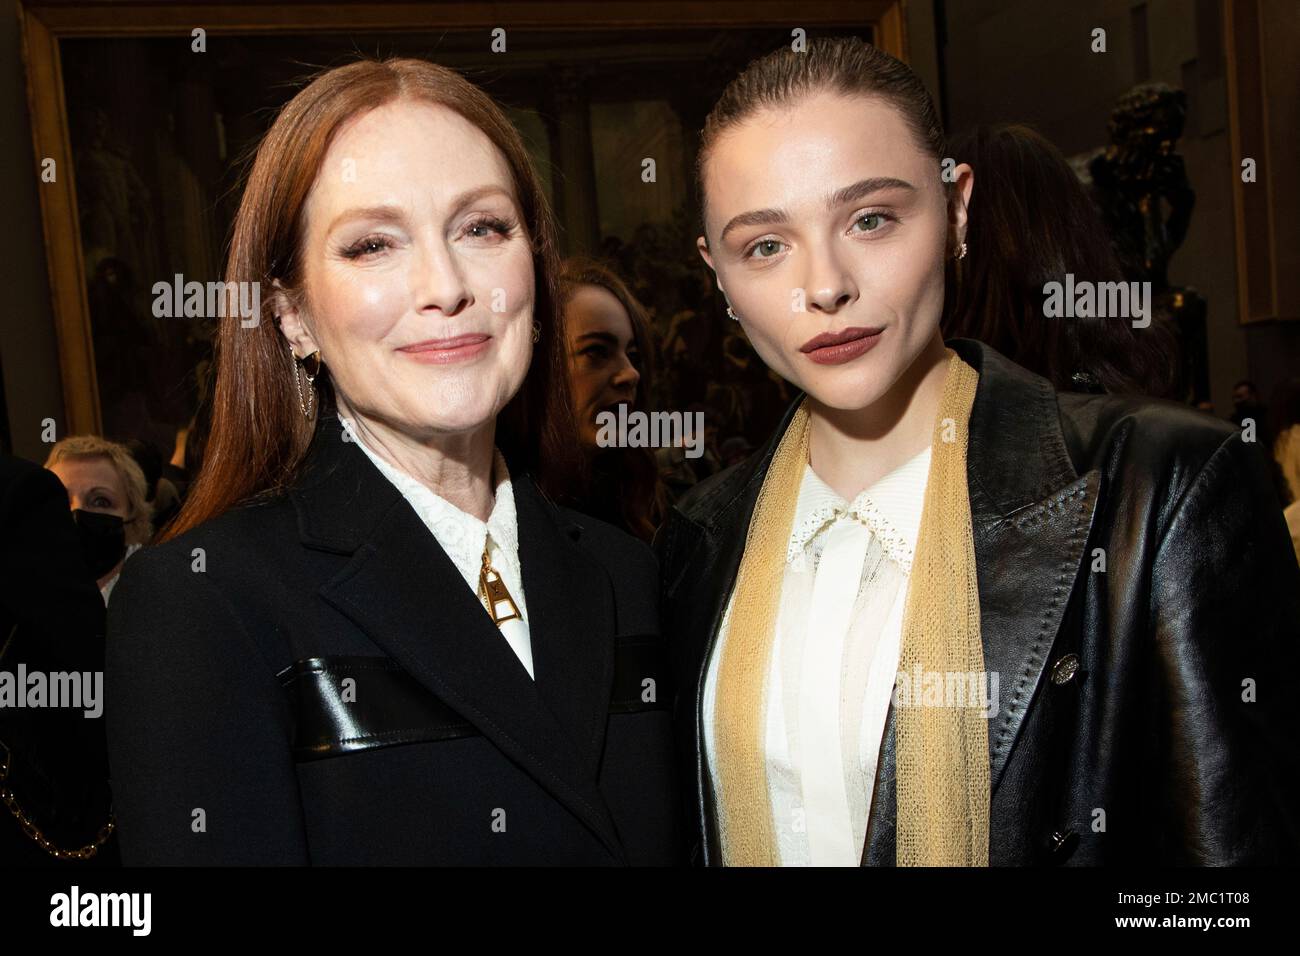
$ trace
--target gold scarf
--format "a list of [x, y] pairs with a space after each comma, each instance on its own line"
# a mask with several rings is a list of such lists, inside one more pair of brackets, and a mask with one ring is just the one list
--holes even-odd
[[[715, 720], [716, 762], [720, 784], [718, 803], [725, 865], [778, 865], [764, 749], [767, 702], [764, 691], [784, 577], [786, 549], [807, 457], [809, 415], [805, 402], [796, 412], [778, 446], [758, 496], [738, 574], [717, 680]], [[975, 556], [966, 469], [969, 419], [979, 374], [949, 348], [949, 361], [936, 419], [919, 535], [909, 580], [902, 630], [899, 672], [903, 675], [967, 675], [967, 681], [984, 680]], [[897, 865], [946, 866], [988, 866], [990, 775], [987, 717], [978, 706], [924, 706], [921, 693], [899, 694], [895, 700], [897, 776], [896, 859]]]

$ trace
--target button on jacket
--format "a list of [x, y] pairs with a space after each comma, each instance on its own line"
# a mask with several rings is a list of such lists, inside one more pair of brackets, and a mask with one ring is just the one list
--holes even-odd
[[115, 806], [126, 864], [672, 864], [681, 856], [666, 669], [660, 646], [655, 558], [647, 546], [603, 523], [554, 506], [524, 474], [512, 479], [536, 680], [532, 679], [445, 552], [396, 487], [342, 433], [336, 416], [321, 419], [302, 478], [285, 494], [229, 511], [165, 544], [140, 551], [127, 565], [110, 602], [105, 714]]
[[[981, 374], [971, 416], [968, 470], [985, 668], [999, 677], [997, 711], [988, 728], [991, 774], [990, 862], [994, 865], [1199, 864], [1294, 863], [1300, 853], [1300, 753], [1293, 675], [1300, 673], [1300, 576], [1263, 454], [1230, 425], [1172, 403], [1104, 395], [1064, 393], [979, 342], [957, 339], [947, 343]], [[718, 842], [701, 743], [704, 669], [735, 579], [758, 491], [798, 399], [767, 445], [749, 459], [703, 483], [673, 509], [657, 540], [677, 694], [674, 705], [694, 862], [718, 865]], [[895, 860], [894, 712], [890, 706], [862, 855], [864, 865], [892, 865]]]

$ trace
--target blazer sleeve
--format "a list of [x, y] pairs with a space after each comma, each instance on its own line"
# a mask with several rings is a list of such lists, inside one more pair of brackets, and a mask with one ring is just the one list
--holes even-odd
[[105, 697], [110, 769], [123, 863], [130, 865], [214, 865], [305, 864], [310, 862], [291, 744], [291, 719], [284, 695], [271, 667], [250, 639], [229, 599], [205, 572], [192, 571], [188, 550], [165, 546], [140, 551], [127, 561], [110, 599]]
[[1156, 550], [1152, 572], [1152, 616], [1158, 706], [1152, 708], [1152, 759], [1144, 769], [1143, 791], [1155, 798], [1144, 822], [1157, 844], [1158, 864], [1230, 865], [1293, 862], [1300, 850], [1300, 750], [1296, 741], [1297, 709], [1294, 682], [1300, 670], [1300, 575], [1262, 453], [1243, 441], [1239, 432], [1228, 437], [1209, 458], [1179, 501]]

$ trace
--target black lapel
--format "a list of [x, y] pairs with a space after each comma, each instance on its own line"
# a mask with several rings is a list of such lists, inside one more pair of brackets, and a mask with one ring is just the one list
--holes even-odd
[[[597, 787], [595, 763], [599, 755], [598, 705], [607, 706], [612, 667], [607, 646], [603, 653], [595, 646], [613, 639], [613, 611], [608, 578], [563, 535], [526, 478], [515, 482], [525, 594], [537, 682], [530, 678], [456, 568], [404, 498], [353, 443], [343, 440], [337, 418], [325, 418], [318, 429], [304, 477], [293, 493], [304, 546], [353, 555], [344, 569], [319, 589], [323, 598], [354, 622], [370, 639], [426, 688], [470, 722], [588, 826], [618, 859], [624, 856], [608, 810]], [[561, 602], [554, 591], [558, 580], [568, 590], [561, 592], [574, 606]], [[565, 573], [578, 573], [577, 581], [566, 581]]]
[[1011, 362], [996, 351], [973, 340], [956, 339], [947, 343], [981, 374], [972, 417], [968, 468], [985, 670], [998, 676], [998, 714], [988, 729], [993, 788], [995, 792], [1040, 679], [1078, 576], [1095, 512], [1101, 480], [1098, 469], [1079, 476], [1070, 460], [1061, 425], [1055, 391], [1049, 382]]
[[519, 530], [520, 552], [537, 687], [548, 706], [566, 728], [577, 747], [584, 771], [593, 782], [597, 779], [613, 684], [616, 615], [613, 588], [606, 569], [576, 542], [581, 541], [582, 525], [567, 521], [531, 480], [522, 476], [513, 480]]
[[[1098, 469], [1079, 476], [1070, 460], [1060, 422], [1055, 392], [1048, 381], [1014, 364], [988, 346], [970, 339], [954, 339], [946, 343], [981, 374], [971, 417], [968, 477], [978, 575], [982, 645], [986, 672], [998, 676], [998, 714], [988, 725], [992, 791], [995, 795], [1025, 716], [1041, 679], [1078, 574], [1093, 521], [1101, 479]], [[894, 862], [895, 786], [894, 713], [891, 703], [878, 769], [863, 864]]]
[[675, 524], [671, 554], [664, 557], [664, 570], [674, 577], [664, 582], [664, 601], [686, 610], [673, 637], [685, 641], [676, 678], [681, 690], [674, 710], [684, 753], [694, 753], [695, 794], [705, 807], [701, 812], [702, 859], [706, 866], [716, 863], [712, 814], [707, 805], [710, 790], [703, 755], [701, 702], [708, 658], [738, 571], [750, 523], [762, 483], [776, 449], [804, 395], [796, 396], [766, 445], [702, 491], [694, 492], [680, 503], [669, 517]]
[[678, 509], [678, 534], [681, 539], [675, 546], [685, 558], [671, 562], [678, 568], [673, 581], [666, 581], [666, 598], [691, 610], [691, 619], [686, 629], [690, 643], [684, 659], [699, 662], [718, 627], [735, 581], [758, 494], [777, 447], [804, 396], [801, 392], [789, 406], [767, 443], [705, 494], [685, 499]]

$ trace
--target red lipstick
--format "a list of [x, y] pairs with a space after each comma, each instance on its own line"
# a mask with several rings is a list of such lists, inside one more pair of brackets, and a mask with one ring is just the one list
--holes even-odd
[[799, 350], [817, 364], [836, 365], [851, 361], [873, 348], [880, 338], [883, 328], [869, 328], [852, 327], [836, 332], [823, 333], [807, 341]]

